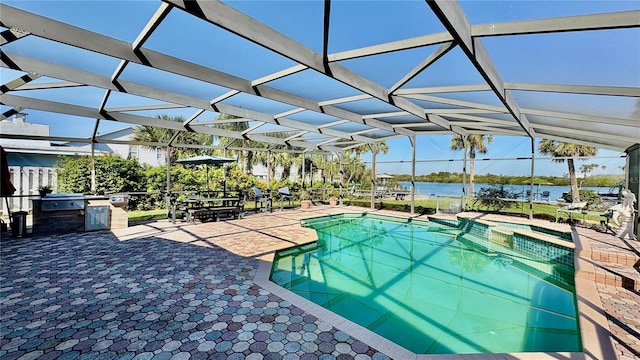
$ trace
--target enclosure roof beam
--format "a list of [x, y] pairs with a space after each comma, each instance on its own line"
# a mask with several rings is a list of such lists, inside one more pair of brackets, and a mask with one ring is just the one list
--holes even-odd
[[[27, 107], [32, 109], [96, 119], [117, 121], [144, 126], [156, 126], [181, 131], [185, 131], [181, 123], [173, 121], [116, 112], [100, 112], [95, 109], [80, 106], [37, 99], [27, 98], [19, 96], [5, 94], [0, 96], [0, 104], [4, 105], [21, 106]], [[217, 136], [221, 136], [240, 139], [248, 138], [255, 141], [284, 145], [290, 145], [308, 148], [317, 149], [316, 145], [300, 141], [289, 141], [288, 144], [282, 139], [259, 135], [243, 135], [239, 132], [224, 129], [209, 127], [201, 127], [201, 133]], [[332, 151], [339, 151], [337, 148]]]
[[[341, 82], [346, 85], [370, 95], [392, 105], [410, 112], [426, 120], [422, 109], [416, 105], [404, 99], [396, 99], [390, 100], [391, 95], [382, 87], [339, 64], [330, 62], [325, 64], [321, 55], [265, 25], [256, 21], [248, 16], [228, 5], [218, 1], [204, 1], [164, 0], [189, 13], [279, 54]], [[380, 127], [386, 124], [381, 122]], [[404, 135], [410, 135], [409, 131]]]
[[593, 95], [617, 96], [632, 97], [640, 97], [640, 87], [627, 87], [605, 86], [578, 85], [558, 84], [540, 84], [528, 83], [508, 82], [504, 84], [506, 89], [522, 91], [550, 92], [559, 93], [567, 93]]
[[185, 108], [188, 106], [177, 104], [157, 104], [155, 105], [147, 105], [131, 106], [123, 107], [105, 108], [104, 110], [108, 111], [121, 112], [142, 111], [155, 110], [174, 109], [181, 108]]
[[156, 11], [135, 40], [132, 44], [132, 48], [136, 50], [140, 49], [144, 43], [148, 40], [153, 33], [161, 23], [168, 15], [172, 8], [172, 6], [166, 3], [161, 3]]
[[389, 88], [389, 93], [393, 94], [400, 88], [410, 81], [418, 75], [425, 69], [432, 64], [442, 57], [455, 47], [455, 42], [447, 42], [442, 45], [415, 67], [401, 79]]
[[480, 110], [484, 110], [501, 113], [506, 113], [506, 107], [485, 104], [461, 100], [452, 99], [420, 94], [411, 94], [409, 95], [402, 95], [408, 98], [410, 98], [432, 102], [440, 103], [444, 104], [476, 109]]
[[[314, 111], [342, 118], [358, 123], [363, 123], [361, 115], [329, 106], [320, 106], [317, 102], [263, 85], [252, 86], [250, 81], [206, 67], [144, 48], [134, 52], [129, 44], [115, 39], [8, 6], [0, 3], [0, 26], [11, 27], [12, 24], [29, 24], [34, 35], [87, 50], [146, 66], [153, 64], [154, 68], [243, 92]], [[386, 130], [393, 131], [389, 124], [379, 121], [369, 120], [369, 124]], [[209, 104], [208, 108], [218, 111], [218, 105]], [[216, 6], [211, 2], [205, 2], [206, 6]], [[262, 30], [264, 25], [260, 24]]]
[[471, 36], [476, 37], [513, 35], [552, 33], [574, 31], [603, 30], [614, 29], [631, 28], [640, 26], [640, 11], [626, 11], [619, 12], [583, 15], [561, 17], [545, 19], [518, 21], [510, 22], [490, 23], [472, 26]]
[[[638, 11], [628, 11], [603, 14], [586, 15], [548, 19], [490, 23], [471, 25], [471, 36], [481, 37], [544, 33], [574, 31], [599, 30], [638, 27]], [[329, 61], [340, 61], [381, 54], [446, 43], [454, 39], [447, 31], [410, 38], [329, 54]]]
[[26, 84], [17, 88], [17, 90], [24, 91], [33, 90], [56, 89], [62, 88], [81, 87], [86, 86], [85, 84], [63, 81], [57, 82], [44, 83], [32, 84]]
[[618, 141], [608, 141], [605, 139], [592, 139], [589, 135], [589, 137], [580, 138], [576, 136], [568, 136], [572, 133], [565, 135], [561, 135], [543, 130], [539, 131], [539, 133], [542, 136], [547, 139], [570, 143], [592, 147], [601, 148], [605, 148], [614, 150], [619, 151], [624, 151], [627, 147], [633, 145], [626, 143], [621, 143]]
[[30, 72], [26, 74], [0, 85], [0, 95], [16, 89], [28, 83], [41, 77], [42, 75], [34, 72]]
[[[190, 96], [179, 94], [126, 81], [119, 81], [119, 88], [112, 83], [109, 78], [98, 74], [72, 69], [38, 60], [27, 58], [12, 53], [2, 52], [0, 56], [2, 66], [19, 70], [35, 68], [43, 71], [45, 75], [65, 80], [78, 82], [93, 86], [136, 95], [188, 106], [201, 109], [209, 107], [208, 101]], [[282, 118], [274, 120], [272, 115], [258, 112], [226, 104], [219, 104], [215, 106], [219, 112], [237, 116], [241, 118], [251, 118], [257, 121], [262, 121], [308, 131], [317, 132], [317, 127], [306, 123]], [[352, 138], [348, 133], [327, 128], [323, 133], [347, 139]], [[372, 142], [376, 140], [360, 136], [359, 141]], [[340, 114], [344, 115], [345, 111], [340, 110]]]
[[434, 13], [441, 21], [470, 60], [507, 109], [512, 115], [515, 120], [529, 137], [535, 138], [535, 132], [528, 123], [525, 118], [520, 115], [519, 106], [511, 94], [509, 90], [505, 90], [503, 81], [498, 71], [481, 41], [472, 37], [471, 26], [457, 1], [449, 0], [431, 0], [426, 2], [430, 6]]
[[2, 46], [11, 43], [29, 35], [30, 35], [30, 33], [26, 31], [16, 28], [11, 28], [0, 32], [0, 46]]
[[586, 122], [601, 123], [613, 125], [619, 125], [636, 127], [637, 129], [640, 119], [625, 119], [601, 116], [595, 116], [586, 114], [570, 113], [556, 111], [536, 109], [525, 108], [521, 110], [524, 114], [545, 117], [550, 117], [567, 120], [578, 120]]
[[12, 116], [21, 112], [26, 108], [23, 107], [17, 106], [4, 112], [0, 115], [0, 120], [4, 120]]

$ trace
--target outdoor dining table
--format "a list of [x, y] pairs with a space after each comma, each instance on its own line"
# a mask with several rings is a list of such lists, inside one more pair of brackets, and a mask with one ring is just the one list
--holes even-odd
[[238, 218], [243, 210], [240, 197], [192, 197], [190, 198], [177, 200], [175, 207], [172, 212], [172, 220], [175, 224], [175, 211], [182, 209], [186, 215], [186, 220], [189, 222], [194, 222], [196, 218], [205, 219], [213, 218], [217, 221], [221, 215], [227, 215], [231, 214], [234, 218]]
[[222, 207], [237, 205], [240, 201], [239, 197], [199, 197], [195, 198], [188, 198], [183, 200], [179, 200], [179, 202], [185, 204], [189, 208], [211, 208], [220, 206], [224, 206]]

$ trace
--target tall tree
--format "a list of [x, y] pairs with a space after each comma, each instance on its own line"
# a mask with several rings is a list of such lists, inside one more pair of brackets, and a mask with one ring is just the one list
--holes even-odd
[[[342, 154], [342, 164], [341, 183], [349, 187], [354, 186], [358, 183], [361, 187], [365, 182], [365, 177], [371, 172], [366, 170], [366, 166], [358, 159], [356, 155], [346, 152]], [[337, 158], [335, 162], [340, 162]]]
[[[266, 167], [269, 162], [269, 177], [274, 180], [277, 167], [282, 167], [282, 180], [285, 180], [289, 178], [291, 174], [291, 168], [294, 163], [296, 158], [301, 155], [283, 151], [282, 152], [283, 146], [277, 145], [279, 146], [273, 147], [271, 151], [261, 151], [254, 154], [255, 164], [261, 164]], [[286, 132], [272, 132], [269, 136], [282, 139], [288, 138], [294, 134], [291, 132]], [[263, 144], [258, 147], [269, 147]]]
[[591, 174], [594, 170], [599, 168], [601, 166], [598, 164], [584, 164], [580, 166], [580, 171], [582, 172], [585, 179], [591, 175]]
[[[366, 175], [364, 171], [366, 168], [363, 164], [361, 160], [361, 155], [367, 152], [371, 152], [371, 146], [368, 144], [364, 144], [354, 148], [349, 152], [355, 156], [352, 162], [345, 162], [344, 165], [349, 165], [352, 169], [344, 169], [349, 175], [347, 183], [354, 181], [362, 184]], [[374, 143], [373, 148], [376, 154], [387, 154], [389, 150], [389, 147], [387, 143], [383, 141]], [[368, 180], [366, 180], [370, 182], [373, 177], [373, 174], [371, 174]]]
[[281, 180], [288, 180], [291, 174], [291, 169], [294, 164], [296, 158], [300, 156], [299, 154], [294, 154], [289, 152], [279, 151], [278, 149], [274, 149], [271, 151], [264, 151], [256, 155], [257, 161], [266, 167], [267, 165], [267, 156], [269, 156], [269, 175], [271, 179], [275, 178], [276, 169], [279, 167], [282, 168]]
[[[493, 139], [491, 135], [485, 135], [473, 134], [467, 136], [467, 144], [469, 159], [469, 197], [475, 197], [475, 191], [474, 187], [475, 177], [474, 179], [475, 171], [475, 163], [476, 153], [484, 154], [488, 152], [487, 144], [493, 143]], [[451, 140], [450, 149], [456, 151], [461, 150], [466, 151], [462, 136], [460, 135], [455, 135]]]
[[[168, 143], [171, 138], [175, 134], [176, 130], [169, 129], [156, 126], [143, 125], [134, 127], [134, 140], [143, 142]], [[182, 131], [176, 139], [175, 144], [211, 144], [213, 138], [209, 135], [186, 131]], [[180, 156], [185, 157], [198, 155], [200, 150], [185, 148], [177, 148], [171, 147], [167, 156], [167, 163]], [[165, 114], [155, 116], [156, 118], [167, 121], [184, 122], [184, 118], [180, 116], [171, 117]], [[149, 148], [155, 148], [155, 146], [143, 146]]]
[[[353, 153], [356, 157], [359, 162], [362, 154], [371, 151], [369, 144], [364, 144], [351, 149], [351, 153]], [[383, 142], [376, 142], [374, 145], [374, 149], [376, 153], [377, 154], [387, 154], [389, 150], [388, 144], [386, 142], [382, 141]]]
[[538, 150], [543, 155], [551, 156], [554, 158], [552, 161], [560, 163], [564, 162], [566, 157], [568, 167], [572, 198], [572, 202], [580, 202], [580, 197], [574, 162], [574, 157], [580, 157], [595, 156], [597, 152], [597, 148], [588, 146], [561, 142], [549, 139], [544, 139], [539, 143]]
[[[232, 153], [236, 153], [238, 162], [243, 170], [248, 174], [252, 174], [253, 167], [256, 163], [256, 159], [254, 157], [254, 152], [249, 150], [241, 150], [237, 151], [232, 151]], [[223, 147], [235, 144], [244, 148], [258, 146], [256, 143], [250, 140], [246, 139], [241, 140], [232, 138], [218, 137], [219, 143]], [[249, 129], [249, 123], [246, 121], [238, 121], [234, 122], [226, 122], [214, 125], [218, 128], [239, 132]], [[219, 114], [216, 118], [216, 120], [227, 120], [240, 119], [237, 116], [226, 114]]]

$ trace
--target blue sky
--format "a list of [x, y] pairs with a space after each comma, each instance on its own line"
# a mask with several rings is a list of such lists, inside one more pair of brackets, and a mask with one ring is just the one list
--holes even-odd
[[[531, 153], [530, 138], [506, 136], [494, 136], [494, 142], [488, 146], [488, 153], [476, 155], [475, 174], [492, 174], [526, 176], [530, 174], [530, 160], [509, 160], [515, 158], [530, 157]], [[416, 152], [416, 160], [445, 160], [440, 161], [417, 163], [416, 170], [417, 175], [443, 171], [462, 173], [462, 151], [453, 152], [449, 150], [451, 136], [443, 135], [426, 137], [419, 140]], [[377, 155], [376, 160], [380, 162], [377, 166], [377, 172], [396, 173], [411, 173], [411, 164], [405, 162], [383, 163], [387, 161], [397, 161], [401, 159], [411, 160], [410, 147], [408, 139], [397, 139], [388, 142], [390, 150], [387, 155]], [[597, 154], [598, 158], [582, 160], [576, 159], [576, 169], [585, 164], [598, 164], [605, 167], [594, 170], [592, 174], [619, 174], [623, 172], [619, 167], [625, 165], [624, 153], [607, 150], [599, 150]], [[563, 176], [568, 172], [566, 163], [556, 163], [546, 158], [535, 160], [535, 174], [542, 175]], [[361, 157], [366, 161], [371, 161], [370, 153]], [[537, 143], [535, 157], [544, 158], [537, 151]], [[447, 161], [456, 159], [460, 161]]]
[[[640, 87], [640, 29], [495, 37], [482, 39], [484, 44], [505, 81]], [[291, 66], [292, 62], [174, 9], [144, 46], [151, 49], [251, 80]], [[383, 42], [403, 39], [443, 31], [443, 27], [423, 1], [395, 1], [391, 12], [388, 1], [333, 1], [329, 52], [333, 53]], [[21, 0], [4, 3], [110, 36], [131, 43], [160, 4], [156, 1], [43, 1]], [[640, 1], [460, 1], [461, 6], [472, 24], [478, 24], [640, 9]], [[322, 1], [233, 1], [227, 3], [318, 52], [322, 51]], [[551, 96], [543, 93], [514, 92], [514, 97], [522, 107], [629, 118], [635, 109], [635, 99], [578, 95]], [[36, 38], [29, 37], [3, 47], [9, 51], [110, 76], [117, 65], [118, 60], [59, 45], [52, 45]], [[384, 86], [390, 86], [436, 48], [426, 47], [372, 57], [340, 62], [345, 66]], [[481, 78], [459, 49], [455, 49], [409, 83], [406, 87], [453, 85], [481, 83]], [[194, 80], [186, 80], [131, 64], [122, 75], [123, 79], [139, 82], [149, 86], [164, 86], [171, 82], [173, 91], [209, 99], [224, 93], [228, 89]], [[356, 94], [356, 90], [307, 70], [294, 76], [273, 82], [268, 85], [320, 101], [330, 98]], [[29, 122], [51, 125], [51, 134], [58, 136], [89, 136], [94, 126], [93, 120], [27, 110]], [[499, 136], [481, 158], [530, 157], [530, 139], [522, 137]], [[449, 136], [418, 137], [417, 160], [462, 158], [461, 152], [449, 152]], [[40, 90], [36, 95], [54, 101], [63, 98], [79, 105], [97, 107], [103, 95], [103, 89]], [[477, 163], [475, 172], [524, 175], [529, 173], [529, 161], [483, 161]], [[251, 103], [252, 109], [265, 112], [287, 111], [291, 107], [246, 95], [227, 100], [229, 104]], [[389, 140], [390, 152], [377, 158], [383, 161], [410, 160], [410, 148], [408, 139]], [[460, 171], [459, 162], [418, 164], [417, 174], [435, 171]], [[543, 160], [536, 163], [536, 173], [561, 176], [566, 170], [566, 165]], [[148, 104], [155, 102], [128, 95], [114, 95], [106, 107]], [[625, 160], [604, 158], [593, 161], [606, 166], [605, 173], [618, 172]], [[492, 94], [471, 92], [444, 96], [469, 101], [484, 99]], [[395, 173], [411, 171], [407, 164], [379, 164], [379, 171]], [[3, 83], [22, 74], [15, 71], [0, 69], [0, 79]], [[123, 127], [122, 123], [101, 121], [100, 133]], [[388, 106], [379, 102], [365, 102], [350, 105], [384, 109]], [[189, 117], [195, 109], [185, 109], [162, 112]], [[604, 156], [620, 156], [619, 152], [601, 150], [598, 154]], [[216, 114], [208, 111], [202, 120], [214, 118]], [[158, 112], [136, 112], [140, 115], [154, 116]], [[380, 58], [388, 65], [379, 67]], [[130, 16], [123, 16], [123, 5]]]

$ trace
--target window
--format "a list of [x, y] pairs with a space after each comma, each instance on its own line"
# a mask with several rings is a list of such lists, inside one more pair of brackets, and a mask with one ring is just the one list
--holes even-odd
[[129, 147], [129, 151], [128, 158], [138, 158], [138, 145], [134, 145]]

